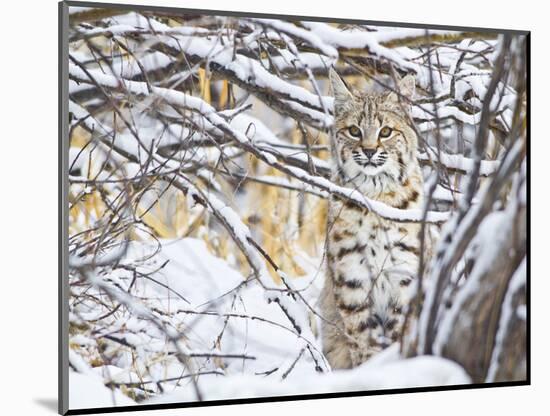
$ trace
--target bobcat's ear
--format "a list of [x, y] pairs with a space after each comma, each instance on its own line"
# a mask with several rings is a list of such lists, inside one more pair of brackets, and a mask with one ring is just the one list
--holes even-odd
[[332, 67], [329, 70], [329, 77], [333, 94], [335, 99], [335, 109], [340, 108], [351, 99], [353, 99], [353, 96], [340, 76], [336, 72]]
[[[402, 96], [407, 100], [412, 100], [414, 96], [415, 92], [415, 79], [414, 75], [409, 74], [398, 81], [397, 86], [397, 90], [400, 94]], [[392, 91], [388, 96], [388, 100], [396, 103], [400, 100], [397, 94]], [[407, 102], [403, 104], [411, 104]]]

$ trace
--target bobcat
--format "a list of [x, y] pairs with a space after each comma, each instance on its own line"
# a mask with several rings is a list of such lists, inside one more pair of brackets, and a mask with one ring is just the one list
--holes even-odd
[[[417, 274], [419, 249], [418, 234], [421, 226], [416, 223], [401, 223], [389, 220], [345, 202], [334, 199], [330, 201], [327, 231], [327, 273], [321, 296], [322, 334], [324, 352], [333, 369], [356, 367], [397, 339], [403, 326], [406, 309], [411, 299], [412, 282]], [[417, 208], [422, 204], [423, 179], [416, 156], [417, 142], [416, 134], [408, 123], [410, 106], [402, 97], [412, 99], [416, 82], [411, 74], [398, 81], [396, 92], [374, 93], [351, 92], [336, 72], [330, 69], [330, 79], [334, 97], [334, 161], [337, 167], [333, 180], [340, 185], [356, 189], [366, 196], [400, 209]]]

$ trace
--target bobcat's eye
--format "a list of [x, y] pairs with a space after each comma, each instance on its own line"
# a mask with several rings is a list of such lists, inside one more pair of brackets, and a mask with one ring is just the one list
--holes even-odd
[[362, 135], [361, 130], [359, 127], [355, 126], [352, 126], [348, 128], [348, 130], [349, 134], [353, 137], [359, 138]]
[[393, 129], [387, 126], [386, 126], [379, 130], [379, 137], [382, 138], [388, 138], [391, 134], [393, 131]]

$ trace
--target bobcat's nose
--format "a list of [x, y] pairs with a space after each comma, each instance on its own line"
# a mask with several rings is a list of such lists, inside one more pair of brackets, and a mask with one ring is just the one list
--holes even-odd
[[377, 341], [378, 346], [382, 349], [384, 349], [391, 345], [392, 343], [392, 341], [390, 337], [385, 334], [383, 334], [378, 336]]
[[364, 153], [367, 157], [368, 159], [372, 159], [372, 158], [377, 151], [377, 149], [365, 148], [362, 149]]
[[379, 344], [379, 345], [381, 349], [385, 349], [391, 345], [391, 340], [387, 338], [383, 338]]

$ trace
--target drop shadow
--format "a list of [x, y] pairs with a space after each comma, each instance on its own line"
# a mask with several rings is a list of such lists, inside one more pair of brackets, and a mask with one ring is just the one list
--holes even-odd
[[55, 398], [35, 398], [34, 401], [46, 409], [49, 410], [54, 413], [57, 414], [58, 408], [58, 400]]

